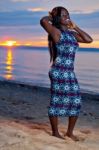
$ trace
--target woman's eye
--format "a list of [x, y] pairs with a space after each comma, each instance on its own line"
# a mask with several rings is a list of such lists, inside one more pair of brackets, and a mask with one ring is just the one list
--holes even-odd
[[61, 17], [67, 17], [67, 15], [61, 15]]

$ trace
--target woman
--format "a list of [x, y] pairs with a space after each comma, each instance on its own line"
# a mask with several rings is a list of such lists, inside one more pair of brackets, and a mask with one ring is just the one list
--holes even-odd
[[48, 113], [52, 129], [52, 135], [59, 138], [64, 138], [59, 134], [58, 127], [58, 116], [68, 116], [69, 118], [68, 128], [66, 134], [65, 132], [65, 136], [67, 136], [76, 141], [79, 138], [73, 134], [73, 130], [79, 114], [81, 106], [81, 97], [79, 84], [77, 80], [76, 76], [74, 72], [74, 62], [75, 54], [78, 48], [78, 42], [86, 43], [90, 43], [92, 42], [92, 38], [85, 32], [81, 29], [74, 23], [70, 20], [69, 12], [63, 7], [55, 7], [50, 13], [50, 15], [48, 16], [43, 17], [40, 21], [41, 26], [45, 29], [48, 34], [49, 47], [50, 53], [50, 60], [52, 63], [51, 67], [49, 71], [49, 75], [51, 83], [51, 96], [50, 105], [48, 111]]

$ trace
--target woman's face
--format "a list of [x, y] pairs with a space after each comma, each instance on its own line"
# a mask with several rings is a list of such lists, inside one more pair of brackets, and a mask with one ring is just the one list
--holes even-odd
[[60, 21], [61, 25], [67, 25], [66, 20], [69, 19], [70, 19], [70, 17], [68, 11], [67, 11], [64, 9], [62, 9], [61, 11], [61, 15], [60, 19], [61, 17]]

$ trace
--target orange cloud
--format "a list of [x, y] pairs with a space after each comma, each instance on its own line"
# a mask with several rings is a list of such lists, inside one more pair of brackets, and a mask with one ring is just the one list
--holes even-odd
[[42, 8], [38, 7], [39, 8], [28, 8], [28, 11], [34, 11], [32, 12], [40, 11], [44, 11], [46, 9]]
[[80, 43], [80, 47], [88, 47], [95, 48], [99, 48], [99, 41], [94, 41], [91, 43], [84, 44], [86, 43]]
[[[22, 41], [18, 42], [14, 40], [9, 40], [0, 42], [0, 46], [10, 46], [8, 47], [14, 46], [18, 46], [22, 45], [27, 46], [37, 46], [44, 47], [42, 46], [47, 47], [48, 46], [48, 42], [46, 38], [47, 37], [39, 37], [38, 39], [34, 41], [35, 40], [29, 41], [31, 40], [27, 41]], [[92, 48], [99, 48], [99, 41], [92, 41], [94, 42], [87, 44], [89, 43], [82, 43], [78, 44], [81, 46], [79, 47], [84, 47], [89, 48], [87, 47]]]
[[[48, 46], [48, 41], [43, 39], [42, 41], [41, 39], [33, 42], [27, 42], [22, 45], [33, 46], [41, 46], [39, 47], [44, 46], [46, 46], [44, 47]], [[87, 44], [89, 43], [85, 44], [87, 43], [80, 43], [79, 45], [80, 47], [84, 47], [89, 48], [87, 47], [92, 48], [99, 48], [99, 41], [94, 41], [94, 42]]]
[[46, 40], [40, 41], [39, 40], [34, 42], [29, 42], [23, 43], [23, 45], [30, 46], [38, 46], [43, 47], [44, 45], [44, 47], [48, 46], [48, 42]]

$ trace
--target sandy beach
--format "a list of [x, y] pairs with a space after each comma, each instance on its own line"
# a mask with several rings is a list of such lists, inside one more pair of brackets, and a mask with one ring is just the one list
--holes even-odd
[[[98, 95], [91, 93], [82, 93], [82, 97], [83, 103], [82, 108], [77, 124], [76, 124], [74, 133], [80, 138], [80, 142], [75, 142], [69, 138], [67, 137], [66, 136], [65, 140], [59, 139], [52, 136], [51, 135], [51, 130], [48, 117], [47, 110], [49, 104], [50, 98], [50, 90], [49, 88], [33, 86], [31, 85], [26, 85], [22, 83], [18, 83], [7, 81], [0, 81], [0, 150], [55, 150], [61, 150], [59, 149], [66, 150], [99, 150], [99, 95]], [[67, 127], [68, 119], [64, 117], [63, 118], [59, 118], [59, 129], [62, 136], [65, 132]]]

